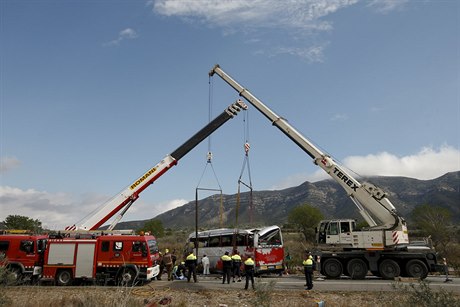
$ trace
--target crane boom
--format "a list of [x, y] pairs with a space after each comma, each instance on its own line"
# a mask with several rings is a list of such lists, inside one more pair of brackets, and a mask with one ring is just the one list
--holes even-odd
[[223, 112], [170, 154], [166, 155], [160, 162], [146, 172], [140, 177], [113, 198], [109, 200], [94, 212], [83, 222], [78, 225], [69, 226], [64, 229], [68, 231], [79, 230], [96, 230], [108, 220], [121, 211], [111, 224], [108, 230], [112, 230], [128, 209], [138, 198], [140, 193], [178, 162], [184, 156], [211, 134], [230, 119], [237, 115], [240, 110], [247, 110], [247, 105], [242, 101], [238, 101], [226, 108]]
[[216, 65], [209, 73], [210, 77], [216, 74], [238, 92], [240, 96], [244, 98], [267, 118], [290, 139], [295, 143], [312, 158], [314, 163], [320, 167], [345, 189], [348, 195], [356, 205], [360, 213], [372, 229], [393, 230], [400, 230], [405, 229], [405, 221], [397, 213], [395, 208], [381, 189], [369, 183], [360, 183], [342, 167], [337, 163], [328, 155], [324, 153], [286, 121], [285, 119], [279, 116], [269, 108], [250, 92], [222, 70], [219, 65]]

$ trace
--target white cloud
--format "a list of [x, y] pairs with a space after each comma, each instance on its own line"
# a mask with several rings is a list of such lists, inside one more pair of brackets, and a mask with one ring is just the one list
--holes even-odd
[[[426, 180], [437, 178], [449, 172], [460, 170], [460, 150], [450, 146], [443, 146], [437, 150], [429, 147], [423, 148], [417, 153], [412, 155], [400, 157], [390, 153], [385, 152], [363, 156], [351, 156], [344, 159], [340, 164], [351, 170], [350, 172], [354, 177], [365, 176], [400, 176]], [[281, 189], [298, 185], [305, 181], [312, 182], [332, 178], [319, 168], [312, 174], [298, 174], [285, 178], [274, 186], [273, 189]]]
[[351, 156], [344, 159], [344, 163], [347, 167], [364, 176], [370, 176], [374, 175], [385, 176], [403, 176], [426, 180], [436, 178], [443, 175], [448, 172], [460, 170], [460, 150], [449, 146], [444, 146], [437, 150], [428, 147], [422, 148], [417, 154], [401, 157], [397, 157], [396, 155], [386, 152], [364, 156]]
[[273, 50], [272, 55], [283, 54], [287, 54], [299, 57], [304, 59], [308, 61], [309, 62], [323, 62], [324, 58], [324, 54], [323, 53], [324, 47], [320, 46], [312, 46], [310, 47], [304, 47], [306, 48], [298, 47], [278, 47]]
[[[0, 186], [0, 202], [1, 206], [0, 215], [0, 221], [2, 221], [9, 215], [20, 215], [41, 220], [44, 227], [54, 230], [61, 230], [78, 222], [102, 205], [109, 199], [107, 196], [97, 195], [81, 195], [77, 197], [64, 193], [52, 193], [30, 189], [25, 190], [6, 186]], [[143, 220], [147, 219], [187, 203], [188, 201], [181, 199], [173, 200], [153, 205], [140, 200], [134, 203], [122, 220], [122, 221], [133, 220]]]
[[19, 167], [20, 163], [20, 159], [19, 161], [16, 157], [11, 157], [5, 156], [7, 157], [0, 157], [0, 174], [6, 173], [7, 172], [18, 167]]
[[373, 1], [369, 1], [368, 6], [375, 9], [378, 12], [385, 14], [395, 10], [399, 10], [402, 9], [409, 0], [371, 0]]
[[109, 41], [111, 42], [106, 43], [106, 45], [111, 46], [118, 45], [124, 40], [136, 39], [139, 36], [137, 32], [134, 30], [130, 28], [127, 28], [119, 32], [118, 36], [115, 40]]
[[349, 118], [348, 114], [342, 113], [336, 113], [338, 114], [334, 114], [331, 119], [333, 121], [344, 121], [349, 119]]
[[[68, 194], [60, 193], [53, 194], [45, 191], [38, 191], [34, 189], [30, 189], [24, 190], [17, 188], [6, 186], [0, 186], [0, 201], [1, 205], [0, 220], [4, 220], [9, 215], [21, 215], [26, 216], [43, 221], [47, 220], [47, 226], [52, 227], [55, 225], [61, 225], [74, 223], [75, 213], [77, 206], [72, 204], [72, 201]], [[84, 210], [80, 205], [80, 210]]]
[[153, 9], [156, 13], [167, 16], [176, 16], [189, 18], [195, 18], [204, 23], [214, 26], [244, 28], [252, 27], [261, 28], [286, 28], [327, 30], [331, 29], [331, 25], [327, 22], [319, 19], [333, 13], [345, 7], [355, 4], [359, 0], [289, 0], [285, 1], [273, 0], [235, 0], [231, 1], [211, 0], [157, 0], [153, 2]]
[[[213, 27], [220, 27], [225, 35], [241, 33], [258, 37], [245, 40], [253, 42], [257, 41], [262, 42], [267, 41], [263, 49], [268, 51], [256, 51], [257, 54], [267, 54], [271, 56], [281, 54], [294, 55], [312, 62], [323, 62], [324, 41], [312, 43], [310, 37], [314, 33], [333, 30], [333, 26], [331, 22], [324, 19], [329, 15], [355, 4], [359, 0], [289, 0], [285, 1], [273, 0], [233, 0], [229, 1], [213, 0], [156, 0], [151, 3], [154, 11], [158, 14], [170, 17], [174, 16], [179, 17], [188, 22], [198, 22]], [[283, 46], [279, 46], [279, 43], [275, 43], [272, 38], [260, 38], [265, 36], [270, 37], [278, 35], [284, 38]]]

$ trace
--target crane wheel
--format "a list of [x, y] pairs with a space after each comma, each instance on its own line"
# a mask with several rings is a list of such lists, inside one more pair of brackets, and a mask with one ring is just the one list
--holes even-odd
[[380, 263], [379, 267], [379, 271], [382, 278], [388, 280], [394, 279], [394, 278], [399, 276], [400, 274], [400, 268], [397, 262], [391, 259], [385, 259]]
[[357, 258], [350, 260], [347, 265], [347, 269], [349, 276], [353, 279], [364, 279], [367, 274], [368, 270], [367, 264], [364, 260]]
[[408, 261], [405, 267], [408, 276], [411, 277], [417, 278], [424, 279], [427, 277], [428, 273], [428, 269], [424, 262], [420, 260], [416, 259], [415, 259]]
[[342, 275], [343, 269], [342, 263], [338, 260], [334, 258], [332, 258], [325, 260], [322, 264], [324, 274], [327, 278], [331, 278], [334, 279], [338, 278]]

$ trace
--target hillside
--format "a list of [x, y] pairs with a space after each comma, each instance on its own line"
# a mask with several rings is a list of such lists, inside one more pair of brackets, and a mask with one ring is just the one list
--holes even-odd
[[[308, 204], [317, 208], [328, 218], [343, 218], [347, 217], [360, 219], [360, 216], [354, 204], [347, 196], [342, 188], [334, 180], [325, 180], [313, 183], [306, 182], [298, 186], [281, 190], [267, 191], [254, 191], [253, 195], [252, 226], [272, 224], [283, 225], [287, 220], [287, 215], [292, 208], [302, 204]], [[403, 217], [410, 220], [410, 214], [415, 207], [426, 204], [448, 208], [452, 212], [454, 223], [460, 223], [460, 172], [452, 172], [432, 180], [420, 180], [403, 177], [382, 177], [362, 178], [361, 182], [369, 181], [386, 191], [389, 198]], [[182, 229], [187, 228], [193, 228], [195, 224], [195, 199], [186, 204], [152, 218], [157, 218], [161, 220], [166, 228]], [[198, 206], [200, 227], [207, 228], [220, 227], [220, 196], [211, 196], [199, 201]], [[236, 194], [223, 195], [223, 209], [222, 218], [224, 227], [230, 227], [235, 226], [237, 198]], [[240, 194], [240, 205], [238, 223], [240, 227], [248, 225], [250, 213], [249, 206], [249, 191]], [[140, 221], [122, 222], [117, 225], [117, 229], [136, 229], [142, 226], [146, 220]]]

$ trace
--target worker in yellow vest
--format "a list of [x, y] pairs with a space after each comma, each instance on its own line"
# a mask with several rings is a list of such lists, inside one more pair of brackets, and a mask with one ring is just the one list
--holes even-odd
[[255, 289], [254, 284], [254, 270], [255, 264], [251, 257], [248, 257], [244, 262], [244, 266], [246, 278], [245, 288], [243, 289], [247, 290], [248, 289], [249, 281], [250, 279], [252, 287], [253, 291]]
[[306, 289], [307, 290], [311, 290], [313, 287], [313, 279], [314, 263], [313, 258], [311, 255], [307, 255], [305, 260], [303, 260], [304, 272], [306, 280], [306, 285], [305, 283]]
[[197, 258], [192, 251], [186, 258], [186, 260], [185, 262], [188, 269], [187, 283], [188, 281], [189, 283], [192, 275], [195, 283], [197, 282], [196, 268], [197, 262]]
[[232, 278], [234, 283], [235, 281], [235, 275], [238, 279], [238, 282], [241, 282], [241, 271], [240, 273], [241, 265], [241, 257], [239, 254], [238, 250], [234, 250], [232, 257], [231, 255], [232, 263], [232, 268], [233, 266], [232, 273]]
[[227, 283], [230, 283], [230, 278], [232, 267], [232, 259], [229, 255], [229, 253], [227, 250], [225, 253], [221, 258], [223, 270], [223, 279], [222, 283], [224, 284], [227, 279]]

